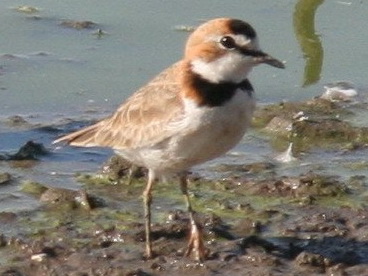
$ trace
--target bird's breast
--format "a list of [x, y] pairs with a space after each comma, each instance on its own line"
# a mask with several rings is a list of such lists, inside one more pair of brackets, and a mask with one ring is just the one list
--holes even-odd
[[141, 148], [130, 150], [126, 150], [120, 153], [124, 157], [137, 164], [148, 168], [155, 171], [159, 175], [164, 175], [187, 170], [193, 166], [215, 158], [225, 153], [236, 145], [242, 138], [250, 123], [254, 109], [255, 103], [251, 93], [238, 89], [230, 100], [219, 106], [211, 107], [198, 105], [196, 101], [190, 98], [184, 100], [184, 112], [178, 120], [170, 123], [166, 126], [174, 135], [156, 144]]
[[236, 145], [240, 140], [249, 126], [253, 114], [255, 103], [252, 95], [240, 89], [238, 89], [230, 100], [226, 102], [222, 105], [213, 107], [199, 106], [193, 101], [189, 100], [185, 101], [186, 116], [182, 123], [184, 127], [180, 133], [171, 140], [174, 156], [176, 156], [192, 165], [204, 162], [222, 155]]

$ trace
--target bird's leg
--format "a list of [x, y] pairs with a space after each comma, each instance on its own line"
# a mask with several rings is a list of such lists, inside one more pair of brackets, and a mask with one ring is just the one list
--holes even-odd
[[128, 170], [127, 178], [128, 176], [127, 185], [129, 186], [131, 185], [133, 181], [133, 176], [135, 167], [134, 169], [133, 166], [135, 165], [132, 165]]
[[145, 257], [149, 259], [153, 257], [152, 249], [151, 234], [151, 213], [152, 193], [151, 195], [152, 186], [155, 181], [155, 176], [153, 172], [149, 170], [147, 185], [143, 193], [144, 211], [145, 217], [145, 228], [146, 248], [146, 255]]
[[136, 178], [137, 178], [137, 174], [140, 168], [139, 166], [132, 164], [131, 164], [130, 168], [128, 170], [127, 176], [128, 180], [127, 181], [127, 185], [131, 185], [135, 177]]
[[194, 218], [194, 213], [190, 201], [187, 188], [188, 184], [187, 179], [187, 173], [180, 175], [180, 187], [185, 199], [189, 216], [191, 226], [190, 235], [187, 251], [186, 251], [185, 255], [188, 256], [193, 252], [195, 253], [195, 259], [198, 261], [203, 261], [207, 254], [207, 250], [204, 245], [202, 233]]

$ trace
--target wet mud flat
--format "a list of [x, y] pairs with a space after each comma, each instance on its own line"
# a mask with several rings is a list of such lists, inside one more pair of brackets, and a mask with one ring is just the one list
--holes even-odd
[[[167, 184], [156, 188], [156, 202], [165, 201], [165, 197], [177, 194], [170, 201], [175, 208], [157, 211], [153, 230], [155, 259], [145, 260], [143, 256], [144, 242], [144, 229], [139, 197], [144, 181], [136, 180], [129, 186], [105, 184], [94, 184], [78, 191], [55, 188], [48, 188], [37, 183], [24, 183], [24, 191], [36, 195], [43, 204], [39, 209], [21, 213], [4, 212], [0, 214], [1, 223], [19, 229], [15, 235], [0, 235], [0, 251], [2, 262], [1, 275], [194, 275], [311, 275], [366, 275], [368, 271], [368, 219], [368, 209], [363, 202], [356, 201], [351, 188], [335, 179], [310, 173], [299, 177], [254, 181], [250, 179], [205, 182], [201, 180], [193, 180], [191, 192], [197, 213], [197, 218], [202, 224], [207, 247], [210, 252], [208, 260], [201, 264], [184, 255], [189, 227], [187, 214], [180, 210], [180, 194], [174, 190], [177, 186]], [[124, 203], [138, 201], [136, 209], [124, 210]]]
[[[199, 263], [184, 255], [189, 231], [188, 219], [176, 179], [157, 185], [154, 190], [153, 233], [155, 257], [149, 261], [144, 258], [144, 231], [141, 193], [145, 185], [145, 169], [135, 169], [133, 182], [129, 184], [127, 180], [128, 164], [114, 156], [99, 173], [75, 175], [80, 187], [74, 190], [53, 187], [47, 183], [39, 183], [28, 180], [26, 172], [23, 177], [15, 177], [8, 173], [1, 173], [0, 178], [1, 185], [20, 185], [22, 192], [36, 199], [40, 206], [32, 210], [0, 213], [0, 275], [192, 275], [368, 275], [368, 233], [367, 178], [360, 173], [368, 168], [363, 154], [362, 160], [342, 165], [358, 173], [344, 178], [337, 169], [334, 175], [317, 168], [293, 175], [280, 175], [278, 163], [269, 161], [247, 164], [224, 164], [214, 169], [227, 173], [222, 179], [205, 179], [195, 174], [191, 176], [190, 192], [197, 218], [201, 224], [209, 254], [207, 261]], [[304, 103], [283, 103], [259, 108], [254, 121], [254, 127], [276, 147], [284, 148], [292, 142], [294, 157], [301, 159], [311, 151], [326, 149], [346, 155], [365, 152], [368, 140], [367, 128], [353, 125], [348, 119], [355, 116], [354, 111], [366, 106], [356, 105], [352, 108], [346, 108], [345, 103], [337, 103], [322, 99], [315, 99]], [[20, 157], [16, 154], [2, 155], [3, 162], [30, 162], [24, 152], [30, 152], [33, 159], [45, 153], [45, 148], [29, 144], [39, 152], [22, 148]], [[45, 162], [41, 159], [32, 162]]]

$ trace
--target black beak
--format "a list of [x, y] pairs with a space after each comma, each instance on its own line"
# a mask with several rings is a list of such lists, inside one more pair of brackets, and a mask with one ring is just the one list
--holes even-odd
[[285, 68], [285, 64], [279, 60], [259, 50], [254, 50], [246, 48], [239, 48], [241, 47], [237, 48], [243, 55], [247, 56], [252, 57], [255, 63], [257, 64], [264, 63], [270, 65], [274, 67], [283, 69]]
[[255, 58], [257, 62], [262, 63], [264, 63], [270, 65], [274, 67], [283, 69], [285, 68], [285, 64], [279, 60], [269, 55], [264, 53], [264, 56], [257, 57]]

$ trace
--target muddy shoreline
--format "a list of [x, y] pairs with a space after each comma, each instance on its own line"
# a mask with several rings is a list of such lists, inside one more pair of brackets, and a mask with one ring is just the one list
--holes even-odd
[[[201, 264], [184, 255], [188, 233], [188, 218], [184, 210], [185, 206], [175, 179], [156, 185], [154, 193], [154, 220], [153, 231], [155, 259], [145, 260], [143, 256], [144, 241], [143, 210], [141, 206], [141, 193], [145, 184], [145, 169], [137, 169], [133, 182], [128, 186], [126, 176], [128, 165], [114, 156], [99, 173], [75, 175], [80, 185], [78, 189], [55, 188], [51, 185], [28, 180], [26, 170], [22, 176], [15, 176], [7, 172], [0, 174], [0, 188], [10, 185], [20, 185], [21, 191], [39, 202], [39, 207], [32, 210], [0, 212], [0, 276], [65, 275], [368, 275], [368, 231], [367, 182], [366, 177], [359, 174], [346, 178], [339, 175], [326, 174], [321, 169], [311, 170], [292, 176], [278, 174], [279, 163], [267, 161], [244, 165], [225, 164], [216, 168], [226, 173], [226, 177], [219, 179], [205, 179], [195, 174], [191, 175], [190, 194], [210, 252], [209, 259]], [[302, 103], [283, 103], [258, 108], [253, 127], [268, 138], [275, 148], [284, 148], [293, 142], [293, 154], [298, 161], [313, 150], [326, 148], [343, 154], [365, 152], [368, 141], [367, 128], [355, 126], [347, 120], [355, 115], [351, 108], [347, 108], [345, 103], [337, 103], [321, 99], [316, 99]], [[42, 154], [55, 154], [36, 144], [21, 151], [3, 155], [2, 165], [17, 162], [19, 167], [22, 162], [43, 162]], [[363, 155], [361, 160], [345, 165], [352, 169], [363, 170], [368, 167]], [[50, 135], [60, 131], [63, 127], [48, 126], [47, 130]], [[355, 110], [361, 107], [354, 105]]]

